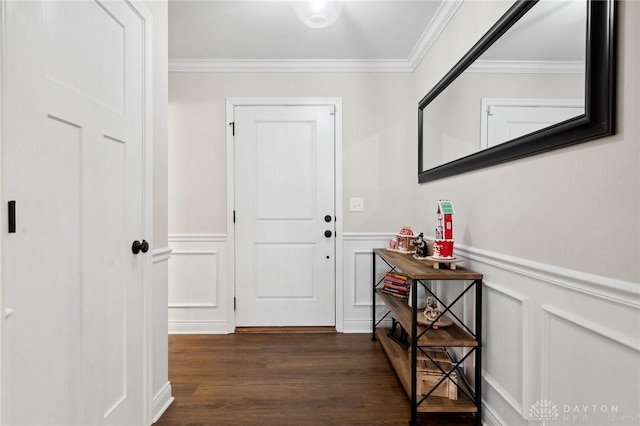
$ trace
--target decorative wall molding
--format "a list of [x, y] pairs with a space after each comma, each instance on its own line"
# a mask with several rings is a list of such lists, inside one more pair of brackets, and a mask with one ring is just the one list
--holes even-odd
[[169, 265], [169, 295], [168, 299], [169, 317], [169, 333], [226, 333], [233, 331], [229, 325], [233, 320], [233, 311], [229, 308], [228, 297], [233, 295], [233, 286], [228, 284], [226, 270], [227, 266], [228, 240], [226, 234], [170, 234], [168, 239], [173, 251]]
[[215, 308], [218, 306], [214, 303], [169, 303], [168, 306], [170, 308]]
[[343, 235], [343, 239], [345, 242], [350, 241], [376, 241], [383, 240], [387, 241], [392, 237], [396, 236], [397, 232], [384, 232], [378, 233], [364, 232], [360, 233], [350, 232], [344, 232]]
[[522, 407], [519, 401], [515, 398], [496, 380], [488, 373], [483, 369], [481, 375], [482, 373], [482, 378], [487, 385], [488, 385], [505, 401], [517, 412], [519, 413], [523, 412]]
[[629, 282], [568, 269], [524, 259], [500, 254], [456, 244], [456, 253], [463, 257], [521, 275], [530, 277], [536, 280], [600, 298], [623, 305], [635, 308], [640, 308], [640, 289], [637, 283]]
[[[387, 246], [389, 239], [397, 233], [343, 233], [344, 283], [344, 326], [343, 331], [350, 333], [370, 333], [372, 328], [371, 314], [372, 294], [372, 248]], [[377, 273], [381, 278], [385, 268], [384, 261], [376, 262]], [[383, 313], [384, 303], [376, 303], [377, 314]], [[390, 319], [389, 324], [385, 321], [382, 326], [390, 326]]]
[[487, 425], [485, 424], [496, 426], [502, 426], [508, 424], [503, 421], [499, 415], [493, 410], [491, 406], [487, 405], [485, 399], [482, 399], [482, 404], [483, 408], [482, 410], [484, 419], [481, 419], [483, 425]]
[[195, 234], [168, 234], [168, 240], [171, 244], [171, 242], [227, 242], [227, 235], [220, 233], [197, 233]]
[[152, 409], [152, 424], [158, 421], [162, 415], [174, 401], [175, 399], [172, 395], [172, 390], [170, 382], [167, 382], [157, 394], [153, 396]]
[[[205, 256], [211, 256], [213, 259], [210, 266], [213, 268], [215, 275], [213, 282], [199, 281], [200, 288], [212, 286], [213, 288], [213, 301], [206, 302], [202, 301], [194, 302], [175, 302], [169, 301], [168, 308], [216, 308], [217, 306], [219, 285], [221, 281], [219, 274], [219, 254], [217, 250], [176, 250], [172, 253], [175, 259], [184, 256], [194, 256], [198, 257]], [[205, 277], [195, 277], [196, 280]], [[192, 267], [198, 264], [193, 264], [193, 258], [192, 261]]]
[[573, 326], [611, 342], [615, 345], [630, 349], [639, 354], [640, 354], [640, 342], [631, 340], [617, 331], [593, 322], [586, 318], [581, 317], [554, 306], [547, 304], [542, 304], [540, 308], [542, 315], [541, 340], [541, 366], [540, 370], [541, 380], [541, 396], [544, 400], [549, 398], [549, 385], [551, 362], [550, 358], [552, 351], [550, 339], [550, 322], [551, 318], [557, 318]]
[[605, 339], [627, 348], [639, 353], [640, 353], [640, 341], [632, 341], [626, 336], [616, 331], [603, 326], [599, 323], [595, 323], [588, 319], [580, 317], [556, 307], [545, 304], [540, 307], [545, 314], [546, 319], [551, 316], [561, 319], [577, 327], [599, 336]]
[[172, 249], [168, 247], [164, 247], [166, 248], [161, 248], [153, 250], [152, 255], [152, 261], [153, 263], [157, 263], [170, 260]]
[[[353, 267], [353, 282], [356, 283], [361, 281], [359, 278], [358, 259], [359, 257], [365, 260], [369, 274], [371, 272], [372, 264], [371, 265], [372, 253], [372, 249], [366, 250], [352, 250], [353, 255], [351, 260]], [[360, 301], [363, 297], [359, 296], [358, 292], [359, 286], [353, 286], [352, 291], [353, 302], [352, 306], [359, 306], [370, 307], [372, 303], [372, 296], [369, 292], [364, 298], [364, 301]], [[375, 305], [377, 306], [384, 307], [385, 305], [381, 302]], [[368, 274], [366, 281], [372, 282]], [[360, 268], [360, 275], [362, 274], [362, 270]]]
[[533, 372], [532, 357], [532, 346], [531, 341], [532, 331], [530, 311], [530, 303], [529, 298], [514, 291], [506, 287], [484, 280], [483, 283], [486, 289], [503, 295], [519, 303], [521, 307], [521, 319], [522, 323], [521, 330], [522, 342], [521, 349], [521, 358], [522, 368], [520, 380], [522, 384], [521, 389], [522, 396], [520, 401], [505, 389], [487, 372], [483, 369], [482, 374], [488, 384], [517, 412], [526, 420], [528, 415], [526, 408], [530, 403], [530, 391], [528, 386], [534, 376]]
[[[490, 425], [527, 423], [530, 406], [535, 398], [549, 398], [550, 372], [554, 365], [551, 351], [561, 350], [550, 346], [550, 321], [557, 318], [606, 338], [605, 345], [618, 345], [622, 348], [632, 348], [636, 354], [640, 353], [640, 344], [628, 330], [616, 328], [638, 307], [637, 285], [625, 282], [463, 246], [457, 246], [455, 253], [465, 260], [462, 264], [485, 274], [485, 304], [492, 305], [494, 309], [502, 307], [523, 322], [509, 331], [509, 336], [516, 332], [522, 335], [522, 343], [504, 346], [508, 352], [500, 357], [521, 357], [520, 371], [509, 372], [507, 376], [492, 371], [502, 358], [488, 359], [490, 353], [485, 353], [482, 377], [486, 391], [483, 395], [484, 413], [483, 422]], [[171, 258], [184, 256], [196, 259], [203, 253], [217, 252], [220, 259], [216, 286], [219, 293], [219, 306], [209, 306], [208, 301], [195, 301], [189, 306], [182, 306], [174, 301], [169, 311], [169, 332], [191, 334], [221, 334], [234, 332], [234, 314], [225, 301], [234, 296], [226, 293], [226, 257], [230, 242], [223, 234], [171, 235], [170, 242], [174, 251]], [[372, 248], [385, 246], [394, 232], [343, 233], [343, 250], [341, 258], [344, 264], [342, 276], [344, 284], [342, 292], [343, 305], [341, 309], [344, 319], [342, 333], [371, 333], [371, 316]], [[618, 310], [625, 313], [616, 318], [614, 314], [604, 322], [598, 323], [590, 319], [585, 320], [585, 304], [596, 304], [608, 312]], [[446, 296], [447, 286], [433, 281], [433, 290]], [[376, 274], [382, 277], [386, 265], [381, 261], [376, 263]], [[473, 315], [471, 304], [465, 304], [463, 315]], [[562, 309], [550, 305], [551, 301], [555, 304], [573, 301]], [[584, 361], [577, 359], [576, 368], [585, 368]], [[193, 269], [181, 264], [184, 269], [184, 277]], [[580, 333], [570, 329], [566, 329], [565, 333]], [[519, 310], [510, 302], [519, 304]], [[375, 311], [379, 316], [384, 311]]]
[[[611, 344], [640, 351], [640, 344], [629, 331], [634, 327], [616, 330], [617, 324], [622, 324], [624, 318], [638, 308], [639, 297], [637, 284], [617, 280], [469, 247], [456, 245], [456, 254], [463, 258], [463, 265], [484, 273], [485, 303], [500, 302], [494, 308], [511, 300], [521, 306], [516, 315], [523, 320], [516, 330], [523, 337], [520, 345], [510, 345], [508, 357], [521, 357], [521, 371], [510, 372], [508, 377], [495, 374], [488, 368], [491, 364], [488, 353], [484, 358], [483, 381], [487, 391], [483, 401], [485, 408], [483, 421], [487, 424], [528, 424], [529, 409], [534, 399], [548, 397], [549, 378], [543, 378], [549, 371], [549, 351], [559, 348], [550, 348], [547, 335], [549, 316], [559, 317], [608, 339]], [[345, 332], [369, 333], [371, 329], [371, 303], [363, 297], [365, 291], [370, 291], [372, 267], [371, 261], [364, 261], [374, 247], [385, 247], [386, 243], [395, 233], [344, 233]], [[611, 321], [596, 324], [593, 320], [583, 321], [585, 304], [593, 304], [615, 312], [616, 307], [620, 308], [621, 317], [612, 316]], [[438, 293], [446, 296], [446, 286], [434, 281], [431, 287]], [[565, 311], [549, 306], [550, 301], [557, 303], [572, 302]], [[462, 315], [473, 315], [472, 308], [467, 305]], [[509, 308], [509, 315], [517, 311], [514, 306]], [[578, 369], [583, 360], [576, 360]], [[493, 358], [493, 364], [499, 364], [499, 360]], [[385, 266], [376, 262], [377, 267]]]

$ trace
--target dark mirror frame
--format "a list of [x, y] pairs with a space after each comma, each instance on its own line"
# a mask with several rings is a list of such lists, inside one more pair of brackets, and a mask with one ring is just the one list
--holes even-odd
[[588, 0], [587, 17], [585, 80], [585, 114], [518, 138], [427, 170], [423, 170], [423, 110], [464, 71], [525, 14], [536, 4], [539, 0], [518, 0], [447, 74], [436, 85], [418, 104], [418, 176], [419, 184], [455, 175], [544, 152], [614, 134], [615, 130], [616, 64], [616, 0]]

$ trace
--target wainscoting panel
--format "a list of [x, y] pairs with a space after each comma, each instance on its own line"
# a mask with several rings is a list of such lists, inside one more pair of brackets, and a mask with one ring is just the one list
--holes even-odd
[[457, 245], [455, 254], [464, 259], [463, 265], [484, 274], [483, 347], [483, 402], [485, 409], [484, 424], [493, 425], [585, 424], [594, 425], [640, 423], [640, 387], [634, 378], [640, 377], [640, 292], [637, 284], [597, 276]]
[[[640, 420], [640, 413], [638, 409], [638, 379], [640, 375], [640, 347], [636, 339], [624, 335], [617, 329], [608, 328], [613, 324], [599, 315], [594, 315], [587, 318], [574, 315], [566, 309], [546, 304], [541, 307], [542, 311], [542, 342], [543, 354], [541, 373], [543, 398], [555, 403], [559, 408], [562, 420], [577, 422], [584, 424], [621, 424], [632, 419]], [[627, 388], [628, 392], [623, 392], [620, 388]]]
[[486, 384], [492, 388], [515, 411], [521, 414], [525, 419], [527, 414], [523, 407], [528, 405], [528, 394], [525, 384], [529, 382], [531, 373], [529, 340], [531, 324], [530, 323], [528, 298], [504, 287], [485, 280], [484, 285], [484, 315], [483, 324], [484, 362], [482, 370], [482, 376]]
[[196, 234], [180, 235], [174, 234], [169, 236], [169, 244], [173, 251], [169, 264], [169, 333], [225, 333], [232, 332], [232, 319], [228, 316], [233, 314], [227, 303], [229, 291], [233, 292], [233, 285], [226, 285], [227, 261], [227, 239], [225, 235], [213, 234]]
[[[372, 326], [371, 320], [372, 292], [372, 248], [384, 247], [388, 246], [388, 240], [395, 234], [391, 233], [344, 233], [343, 238], [344, 244], [343, 248], [344, 256], [343, 270], [344, 294], [344, 332], [351, 333], [362, 333], [371, 332]], [[379, 258], [376, 263], [376, 278], [381, 278], [388, 269], [386, 264]], [[384, 304], [379, 301], [376, 305], [380, 308], [379, 312], [383, 313]]]

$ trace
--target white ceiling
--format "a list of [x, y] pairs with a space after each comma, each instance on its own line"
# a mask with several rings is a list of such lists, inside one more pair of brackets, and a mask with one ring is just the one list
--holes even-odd
[[[327, 28], [317, 29], [308, 28], [298, 19], [294, 6], [301, 2], [282, 0], [169, 0], [169, 47], [170, 69], [176, 71], [412, 71], [454, 14], [462, 0], [342, 0], [342, 11], [334, 23]], [[521, 33], [495, 44], [481, 59], [493, 61], [542, 61], [558, 63], [564, 61], [582, 61], [584, 57], [584, 45], [586, 0], [542, 0], [508, 33]]]
[[224, 69], [278, 67], [284, 68], [387, 69], [410, 71], [419, 61], [431, 42], [459, 5], [459, 0], [373, 0], [344, 1], [341, 13], [333, 24], [323, 29], [308, 28], [297, 17], [293, 1], [197, 0], [169, 0], [169, 55], [173, 69], [181, 67]]

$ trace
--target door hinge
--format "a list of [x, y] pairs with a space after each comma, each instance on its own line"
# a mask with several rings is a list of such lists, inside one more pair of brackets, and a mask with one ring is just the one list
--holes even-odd
[[234, 297], [233, 302], [233, 310], [236, 311], [236, 297]]
[[8, 232], [11, 233], [15, 233], [16, 231], [16, 214], [15, 210], [16, 202], [14, 201], [9, 201], [8, 204]]
[[236, 212], [234, 209], [233, 214], [233, 223], [236, 223]]
[[232, 136], [235, 136], [235, 122], [230, 122], [228, 125], [232, 127]]
[[330, 108], [330, 115], [335, 115], [336, 111], [335, 105], [331, 105]]
[[492, 110], [492, 106], [490, 105], [486, 107], [486, 112], [488, 116], [492, 116], [493, 114]]

